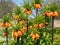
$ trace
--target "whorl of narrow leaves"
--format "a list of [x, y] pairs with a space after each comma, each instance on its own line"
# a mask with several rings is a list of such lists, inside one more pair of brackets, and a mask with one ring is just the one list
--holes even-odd
[[2, 21], [5, 22], [10, 22], [11, 21], [11, 17], [9, 15], [5, 15], [4, 17], [3, 15]]
[[36, 4], [40, 4], [44, 1], [42, 0], [34, 0], [32, 1]]
[[23, 7], [27, 9], [27, 10], [31, 10], [32, 9], [32, 5], [28, 2], [24, 2], [24, 3]]
[[23, 12], [27, 14], [27, 15], [31, 15], [32, 13], [31, 8], [32, 10], [32, 5], [28, 2], [24, 2], [24, 6], [22, 7], [24, 7]]
[[13, 13], [16, 15], [20, 15], [18, 14], [23, 13], [21, 11], [21, 7], [17, 7], [13, 9]]
[[10, 27], [11, 25], [10, 20], [11, 22], [11, 17], [8, 16], [10, 15], [5, 15], [4, 17], [3, 15], [1, 26], [4, 27]]
[[33, 22], [38, 23], [44, 23], [45, 19], [43, 18], [46, 18], [42, 15], [37, 15], [37, 20], [35, 16], [35, 18], [34, 20], [36, 21]]
[[20, 24], [16, 22], [13, 26], [12, 24], [12, 30], [18, 31], [19, 29], [20, 31]]

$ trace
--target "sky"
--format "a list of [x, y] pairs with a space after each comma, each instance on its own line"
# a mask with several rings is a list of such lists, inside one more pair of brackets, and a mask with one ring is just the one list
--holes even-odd
[[[18, 5], [22, 4], [23, 2], [23, 0], [14, 0], [12, 1]], [[47, 0], [43, 0], [45, 1]]]
[[23, 0], [14, 0], [12, 1], [18, 5], [22, 4], [23, 2]]

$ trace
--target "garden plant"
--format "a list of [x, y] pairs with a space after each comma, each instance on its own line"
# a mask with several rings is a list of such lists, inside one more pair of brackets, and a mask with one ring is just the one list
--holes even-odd
[[24, 1], [22, 6], [18, 6], [11, 11], [13, 11], [11, 15], [10, 13], [5, 15], [6, 16], [2, 16], [2, 20], [1, 23], [2, 31], [1, 29], [2, 33], [1, 36], [5, 38], [6, 38], [3, 42], [4, 45], [53, 45], [55, 41], [53, 40], [55, 39], [54, 36], [55, 35], [54, 30], [55, 30], [54, 27], [54, 20], [59, 14], [58, 10], [59, 10], [58, 6], [54, 3], [50, 4], [51, 3], [47, 4], [44, 4], [43, 6], [43, 2], [45, 1], [41, 0], [37, 1], [39, 0], [22, 0]]

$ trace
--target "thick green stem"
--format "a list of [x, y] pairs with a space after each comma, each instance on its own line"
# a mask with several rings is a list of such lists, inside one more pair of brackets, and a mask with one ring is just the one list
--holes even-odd
[[52, 44], [54, 40], [54, 17], [52, 17]]
[[6, 34], [7, 32], [6, 39], [6, 45], [8, 45], [8, 28], [6, 26]]
[[47, 34], [47, 27], [48, 27], [46, 23], [47, 23], [48, 18], [45, 16], [45, 31]]
[[[33, 45], [38, 45], [38, 40], [35, 40], [35, 44]], [[38, 9], [36, 9], [36, 18], [37, 20]], [[36, 30], [39, 30], [39, 22], [38, 25], [38, 29]]]
[[38, 25], [38, 32], [40, 28], [39, 27], [39, 22]]
[[[19, 41], [20, 37], [18, 35], [17, 40], [17, 45], [19, 45]], [[19, 23], [20, 20], [16, 21]]]
[[37, 40], [35, 40], [34, 43], [34, 45], [36, 45]]
[[37, 38], [34, 42], [34, 45], [40, 45], [37, 43], [39, 43]]
[[27, 30], [27, 37], [28, 35], [28, 16], [27, 14], [26, 22], [27, 26], [26, 24]]
[[23, 45], [23, 35], [21, 38], [21, 45]]
[[19, 45], [19, 37], [17, 37], [17, 45]]
[[36, 9], [36, 18], [37, 20], [38, 9]]

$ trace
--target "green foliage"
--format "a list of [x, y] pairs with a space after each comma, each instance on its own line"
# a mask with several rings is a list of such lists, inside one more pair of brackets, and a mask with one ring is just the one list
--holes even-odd
[[32, 5], [28, 2], [24, 2], [24, 3], [23, 7], [29, 10], [33, 9], [32, 8]]
[[46, 12], [45, 11], [49, 12], [50, 10], [50, 8], [48, 4], [44, 5], [44, 7], [42, 8], [42, 12]]
[[19, 16], [19, 19], [22, 20], [26, 20], [26, 15], [23, 13], [22, 12]]
[[33, 45], [33, 43], [32, 39], [28, 36], [28, 37], [24, 39], [24, 45]]
[[58, 11], [59, 9], [59, 8], [56, 3], [47, 4], [49, 3], [46, 4], [45, 2], [43, 9], [42, 7], [42, 12], [48, 11], [46, 12]]
[[38, 23], [44, 23], [45, 21], [44, 17], [45, 18], [43, 15], [36, 15], [38, 16], [34, 18], [35, 21], [33, 22]]
[[40, 4], [44, 1], [42, 0], [34, 0], [34, 3], [36, 4]]
[[50, 3], [52, 4], [44, 4], [44, 8], [43, 6], [42, 11], [43, 12], [48, 11], [46, 12], [54, 11], [58, 11], [59, 10], [59, 6], [55, 3]]
[[0, 42], [0, 45], [3, 45], [3, 42]]
[[56, 3], [51, 3], [53, 4], [49, 4], [50, 10], [51, 11], [57, 11], [59, 8]]
[[21, 14], [21, 7], [17, 7], [13, 9], [13, 13], [17, 15]]
[[33, 25], [33, 22], [32, 21], [28, 21], [28, 26], [31, 25]]
[[18, 31], [19, 29], [20, 31], [20, 24], [16, 22], [13, 26], [12, 24], [12, 30]]
[[2, 21], [5, 22], [10, 22], [11, 20], [11, 18], [9, 14], [8, 14], [4, 16], [3, 15]]
[[[12, 23], [12, 26], [10, 28], [8, 28], [9, 36], [11, 36], [11, 31], [10, 30], [13, 30], [18, 32], [18, 30], [23, 29], [23, 31], [21, 30], [20, 34], [22, 33], [23, 35], [20, 37], [20, 40], [19, 40], [20, 42], [19, 42], [21, 44], [21, 41], [24, 41], [22, 42], [23, 45], [34, 45], [35, 42], [35, 40], [32, 40], [32, 37], [30, 36], [31, 33], [34, 33], [34, 34], [39, 34], [40, 37], [38, 38], [38, 45], [51, 45], [51, 31], [53, 29], [49, 28], [48, 26], [47, 29], [45, 28], [45, 26], [43, 28], [40, 28], [37, 26], [37, 28], [34, 27], [34, 24], [40, 24], [40, 23], [44, 23], [45, 24], [45, 22], [49, 23], [48, 25], [51, 23], [51, 18], [50, 17], [45, 17], [45, 16], [43, 16], [43, 14], [39, 15], [37, 14], [36, 17], [32, 18], [27, 17], [27, 15], [24, 14], [24, 13], [22, 13], [21, 7], [17, 7], [13, 11], [13, 13], [19, 16], [19, 19], [18, 20], [14, 20], [12, 21], [13, 23]], [[57, 5], [55, 3], [52, 3], [52, 4], [47, 4], [47, 5], [44, 5], [44, 7], [43, 7], [42, 11], [44, 13], [46, 10], [47, 12], [54, 11], [58, 10], [58, 8]], [[24, 5], [23, 8], [26, 8], [29, 11], [29, 10], [32, 10], [33, 6], [32, 6], [33, 4], [38, 3], [38, 4], [41, 4], [43, 2], [43, 0], [33, 0], [32, 3], [28, 1], [24, 1]], [[27, 18], [28, 18], [28, 22], [25, 22], [28, 23], [28, 29], [25, 30], [23, 29], [24, 26], [27, 26], [27, 24], [24, 23], [25, 25], [22, 24], [21, 25], [19, 23], [18, 20], [20, 21], [21, 19], [22, 21], [25, 20], [25, 21], [27, 20]], [[10, 22], [11, 21], [11, 17], [9, 15], [7, 15], [3, 17], [3, 22]], [[11, 37], [9, 37], [9, 45], [17, 45], [17, 37], [16, 40], [10, 40]], [[55, 34], [54, 34], [55, 37], [55, 34], [57, 34], [59, 31], [56, 31], [56, 30], [60, 30], [60, 29], [57, 29], [55, 30], [54, 28]], [[2, 29], [1, 34], [2, 34], [2, 32], [5, 32], [6, 31], [6, 28]], [[30, 24], [32, 27], [31, 29], [29, 29]], [[44, 31], [47, 30], [47, 32]], [[13, 21], [15, 21], [14, 23]], [[23, 31], [25, 31], [24, 33]], [[32, 3], [34, 3], [32, 4]], [[17, 34], [18, 35], [18, 33]], [[39, 25], [40, 26], [40, 25]], [[14, 32], [13, 32], [14, 33]], [[28, 34], [28, 35], [27, 35]]]

